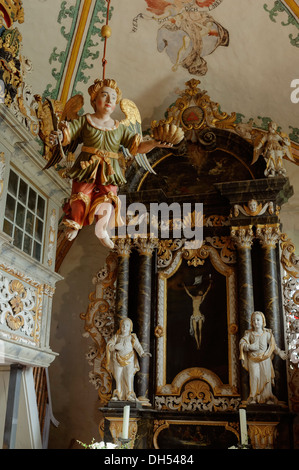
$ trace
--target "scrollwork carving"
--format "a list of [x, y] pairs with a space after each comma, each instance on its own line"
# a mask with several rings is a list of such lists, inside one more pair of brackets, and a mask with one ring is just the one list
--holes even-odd
[[11, 331], [15, 333], [18, 332], [24, 334], [27, 338], [32, 338], [36, 331], [36, 322], [39, 317], [38, 312], [38, 307], [39, 295], [37, 290], [32, 287], [26, 285], [21, 281], [17, 279], [10, 279], [1, 274], [0, 275], [0, 325], [4, 325]]
[[[299, 259], [295, 252], [295, 245], [286, 234], [282, 234], [280, 238], [281, 258], [281, 264], [285, 274], [282, 285], [283, 291], [283, 305], [286, 318], [286, 333], [290, 351], [290, 362], [291, 368], [295, 367], [298, 368], [299, 360]], [[299, 401], [299, 395], [295, 396], [294, 393], [291, 400], [296, 402]], [[294, 389], [298, 394], [298, 389]]]
[[171, 240], [165, 239], [160, 239], [158, 246], [158, 267], [163, 268], [164, 268], [170, 265], [173, 259], [173, 254], [179, 250], [183, 245], [184, 242], [180, 239]]
[[95, 287], [95, 291], [89, 295], [90, 301], [86, 314], [81, 314], [81, 319], [85, 321], [85, 326], [86, 336], [91, 337], [94, 342], [86, 356], [89, 363], [93, 368], [89, 375], [90, 381], [96, 388], [101, 402], [105, 404], [110, 400], [112, 392], [112, 379], [111, 375], [106, 368], [106, 345], [108, 340], [112, 337], [115, 327], [114, 321], [115, 311], [115, 290], [117, 267], [117, 254], [114, 252], [110, 252], [107, 258], [105, 266], [94, 276], [93, 281]]
[[[200, 80], [192, 79], [185, 83], [187, 87], [182, 93], [173, 106], [167, 110], [167, 116], [172, 118], [174, 123], [182, 127], [185, 131], [186, 140], [199, 141], [204, 147], [208, 148], [215, 145], [216, 139], [212, 129], [217, 128], [234, 130], [236, 126], [236, 113], [228, 114], [219, 110], [219, 104], [212, 101], [205, 91], [199, 88]], [[194, 117], [193, 121], [187, 118], [191, 112]]]

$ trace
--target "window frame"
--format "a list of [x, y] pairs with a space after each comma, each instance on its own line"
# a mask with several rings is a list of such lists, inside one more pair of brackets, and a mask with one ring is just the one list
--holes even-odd
[[[47, 219], [48, 199], [32, 182], [32, 181], [15, 167], [10, 166], [8, 176], [6, 195], [5, 199], [3, 221], [2, 231], [13, 239], [12, 245], [35, 261], [43, 264], [45, 245], [45, 239]], [[7, 211], [9, 198], [14, 201], [12, 217], [8, 216]], [[17, 178], [17, 186], [13, 192], [10, 183], [12, 177], [12, 172]], [[26, 189], [26, 200], [20, 196], [20, 186]], [[30, 194], [35, 197], [34, 210], [33, 208], [32, 199], [29, 198]], [[15, 242], [17, 233], [20, 238], [20, 243]], [[43, 206], [40, 214], [38, 207], [39, 203]], [[6, 229], [6, 224], [9, 224], [11, 231]], [[31, 228], [29, 227], [30, 219], [32, 223]], [[16, 219], [21, 215], [21, 220]], [[26, 243], [30, 244], [26, 248]], [[18, 207], [21, 210], [18, 212]]]

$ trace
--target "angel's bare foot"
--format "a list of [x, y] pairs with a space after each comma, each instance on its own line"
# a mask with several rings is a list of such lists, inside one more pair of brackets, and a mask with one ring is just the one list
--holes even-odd
[[114, 244], [113, 242], [108, 235], [106, 237], [100, 240], [102, 244], [106, 247], [110, 249], [113, 249], [114, 248]]
[[71, 229], [69, 229], [65, 231], [65, 235], [68, 240], [71, 241], [75, 239], [78, 234], [79, 230]]

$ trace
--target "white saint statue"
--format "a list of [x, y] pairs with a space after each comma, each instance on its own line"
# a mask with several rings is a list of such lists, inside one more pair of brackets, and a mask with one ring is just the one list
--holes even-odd
[[249, 373], [250, 392], [247, 403], [251, 403], [274, 404], [278, 402], [277, 398], [272, 394], [272, 385], [274, 385], [274, 371], [272, 363], [273, 354], [278, 354], [284, 361], [288, 355], [277, 346], [271, 329], [267, 329], [264, 314], [258, 311], [254, 311], [251, 317], [251, 329], [247, 330], [240, 341], [240, 357], [242, 365]]
[[135, 333], [132, 333], [133, 326], [132, 321], [128, 318], [122, 318], [119, 329], [113, 337], [107, 342], [106, 353], [107, 362], [106, 365], [108, 371], [110, 371], [114, 378], [116, 383], [116, 387], [113, 393], [111, 400], [137, 401], [136, 395], [134, 391], [134, 375], [139, 369], [137, 354], [141, 357], [150, 356], [152, 354], [144, 352], [144, 351]]

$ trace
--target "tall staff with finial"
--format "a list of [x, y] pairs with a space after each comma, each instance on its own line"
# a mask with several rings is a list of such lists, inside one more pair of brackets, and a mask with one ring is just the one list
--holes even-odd
[[111, 0], [106, 0], [107, 5], [106, 20], [106, 24], [102, 27], [101, 31], [101, 35], [104, 39], [104, 46], [102, 62], [103, 72], [102, 78], [105, 79], [105, 69], [107, 62], [106, 57], [107, 41], [108, 39], [111, 35], [111, 29], [109, 25], [109, 16]]

